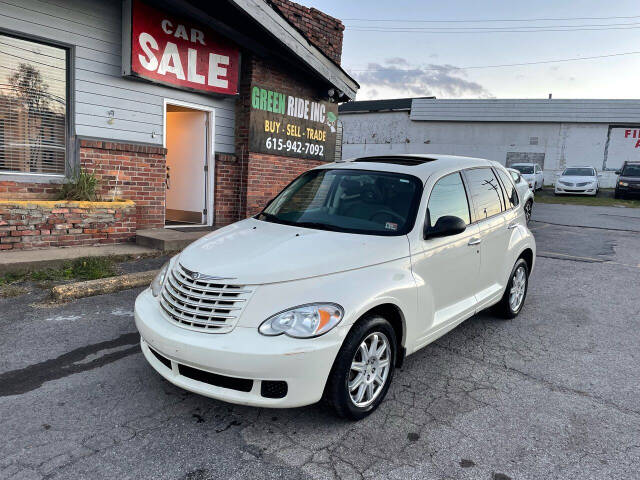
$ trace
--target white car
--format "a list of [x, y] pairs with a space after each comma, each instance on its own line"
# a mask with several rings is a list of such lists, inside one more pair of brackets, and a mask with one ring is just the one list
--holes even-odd
[[588, 166], [580, 167], [567, 167], [557, 179], [555, 183], [555, 188], [554, 193], [557, 195], [562, 194], [597, 195], [599, 190], [599, 176], [595, 168]]
[[384, 399], [396, 368], [411, 354], [432, 342], [477, 312], [495, 305], [497, 314], [508, 319], [517, 316], [523, 307], [536, 253], [535, 240], [526, 225], [524, 212], [509, 173], [494, 161], [461, 157], [416, 155], [361, 158], [346, 162], [326, 164], [306, 172], [284, 189], [260, 214], [212, 232], [170, 259], [150, 286], [135, 301], [135, 320], [145, 358], [160, 375], [181, 388], [220, 400], [259, 407], [296, 407], [315, 403], [324, 397], [341, 416], [358, 419], [370, 414]]
[[523, 206], [527, 223], [530, 221], [532, 213], [535, 195], [533, 191], [529, 186], [528, 182], [524, 179], [518, 170], [511, 168], [507, 168], [514, 182]]
[[535, 191], [543, 188], [544, 182], [543, 170], [538, 164], [530, 163], [516, 163], [511, 165], [511, 168], [518, 170], [521, 174], [524, 179], [528, 182], [530, 188]]

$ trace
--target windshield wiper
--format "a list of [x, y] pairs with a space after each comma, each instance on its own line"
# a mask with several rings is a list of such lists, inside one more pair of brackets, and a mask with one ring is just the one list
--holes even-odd
[[346, 229], [336, 226], [328, 224], [317, 222], [296, 222], [291, 225], [302, 227], [317, 229], [326, 230], [330, 231], [343, 232], [347, 231]]
[[282, 224], [291, 224], [281, 219], [275, 215], [268, 213], [263, 212], [258, 215], [258, 216], [260, 220], [269, 221], [267, 222]]

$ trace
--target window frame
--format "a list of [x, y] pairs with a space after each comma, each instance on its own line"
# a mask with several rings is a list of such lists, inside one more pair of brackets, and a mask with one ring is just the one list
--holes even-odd
[[424, 219], [422, 223], [422, 230], [431, 226], [427, 224], [428, 219], [428, 215], [429, 205], [433, 191], [438, 182], [443, 179], [447, 177], [455, 174], [459, 175], [464, 189], [465, 195], [467, 202], [467, 210], [468, 208], [470, 222], [467, 226], [473, 225], [475, 222], [474, 214], [474, 209], [472, 209], [471, 199], [469, 193], [467, 184], [466, 184], [462, 169], [441, 175], [433, 184], [426, 199], [425, 210], [424, 215]]
[[517, 187], [509, 171], [506, 172], [506, 175], [510, 181], [516, 194], [518, 200], [518, 204], [511, 206], [511, 200], [508, 194], [506, 185], [504, 185], [504, 181], [501, 176], [499, 168], [493, 168], [494, 171], [499, 182], [502, 186], [504, 199], [505, 199], [505, 207], [508, 200], [510, 207], [505, 209], [505, 211], [516, 209], [521, 205], [521, 201]]
[[[506, 211], [504, 207], [504, 194], [502, 193], [500, 195], [501, 202], [500, 203], [502, 210], [498, 213], [488, 217], [484, 218], [479, 218], [476, 214], [476, 207], [475, 202], [473, 199], [473, 195], [470, 194], [470, 181], [466, 173], [467, 172], [472, 170], [483, 169], [487, 169], [491, 171], [498, 181], [501, 186], [500, 181], [493, 170], [493, 167], [489, 165], [485, 166], [477, 166], [468, 168], [461, 170], [468, 194], [468, 197], [473, 204], [472, 217], [472, 222], [470, 225], [478, 224], [486, 220], [488, 220], [498, 216], [504, 214]], [[502, 186], [500, 190], [502, 192]]]
[[76, 46], [68, 43], [26, 32], [20, 32], [0, 27], [0, 35], [11, 37], [21, 40], [41, 44], [66, 50], [66, 83], [65, 148], [65, 167], [63, 173], [42, 173], [11, 171], [0, 171], [0, 180], [7, 181], [13, 181], [17, 183], [62, 183], [70, 174], [70, 168], [75, 169], [79, 163], [78, 152], [78, 143], [75, 131], [75, 63]]

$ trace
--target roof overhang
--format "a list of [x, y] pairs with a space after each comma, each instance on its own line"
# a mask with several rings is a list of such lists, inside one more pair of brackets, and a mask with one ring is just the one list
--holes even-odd
[[352, 78], [339, 66], [331, 60], [312, 44], [282, 16], [266, 3], [260, 0], [228, 0], [264, 27], [272, 37], [280, 42], [310, 68], [316, 72], [323, 78], [342, 92], [344, 97], [351, 100], [355, 98], [359, 86], [357, 82]]

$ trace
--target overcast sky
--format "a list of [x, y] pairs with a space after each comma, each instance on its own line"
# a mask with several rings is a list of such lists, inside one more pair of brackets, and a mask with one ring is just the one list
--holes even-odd
[[[312, 6], [341, 19], [346, 26], [343, 49], [343, 67], [358, 80], [362, 87], [356, 99], [409, 97], [435, 95], [439, 98], [545, 98], [552, 92], [554, 98], [639, 98], [640, 91], [640, 2], [628, 0], [609, 1], [597, 0], [568, 1], [548, 0], [529, 1], [515, 0], [478, 1], [474, 0], [441, 1], [409, 0], [297, 0], [305, 5]], [[629, 52], [636, 54], [568, 62], [496, 68], [462, 68], [602, 56]], [[527, 30], [573, 30], [569, 31], [504, 32], [512, 29]], [[425, 33], [426, 28], [442, 33]], [[481, 33], [469, 32], [469, 28], [483, 31]], [[525, 21], [487, 21], [516, 19]], [[399, 33], [390, 29], [406, 30]]]

